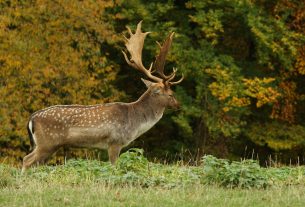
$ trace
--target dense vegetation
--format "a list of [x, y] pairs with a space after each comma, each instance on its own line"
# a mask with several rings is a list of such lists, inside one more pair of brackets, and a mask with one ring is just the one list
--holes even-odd
[[112, 165], [108, 162], [101, 162], [94, 160], [69, 159], [65, 165], [53, 166], [44, 166], [37, 168], [33, 168], [21, 175], [19, 169], [0, 163], [0, 203], [4, 206], [98, 206], [102, 205], [111, 206], [200, 206], [204, 205], [211, 206], [304, 206], [305, 202], [304, 194], [305, 190], [305, 167], [281, 167], [261, 168], [254, 160], [243, 160], [239, 162], [231, 162], [211, 156], [205, 156], [202, 160], [203, 164], [195, 167], [181, 162], [169, 165], [165, 164], [150, 162], [143, 156], [143, 151], [138, 149], [132, 149], [121, 155], [116, 165]]
[[149, 158], [199, 160], [206, 153], [224, 157], [257, 156], [264, 161], [268, 155], [278, 155], [282, 162], [304, 162], [305, 136], [305, 89], [304, 85], [305, 65], [305, 2], [296, 0], [192, 0], [145, 1], [137, 0], [100, 1], [88, 0], [84, 1], [60, 0], [54, 1], [32, 0], [1, 0], [0, 6], [0, 157], [8, 162], [19, 161], [29, 149], [29, 142], [26, 132], [26, 123], [30, 114], [39, 109], [56, 104], [91, 104], [115, 101], [133, 101], [145, 90], [140, 80], [140, 73], [127, 66], [120, 51], [124, 48], [122, 33], [126, 32], [125, 26], [134, 27], [139, 20], [143, 20], [143, 30], [152, 32], [146, 42], [143, 59], [146, 66], [153, 60], [157, 50], [156, 41], [161, 42], [171, 30], [175, 32], [174, 42], [166, 67], [168, 71], [174, 66], [185, 75], [185, 81], [174, 89], [182, 105], [179, 111], [168, 111], [159, 124], [132, 145], [144, 148]]

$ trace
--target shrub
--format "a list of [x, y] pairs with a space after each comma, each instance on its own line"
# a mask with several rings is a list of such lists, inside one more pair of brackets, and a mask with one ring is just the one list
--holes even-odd
[[207, 155], [202, 158], [204, 164], [203, 168], [204, 176], [202, 176], [202, 182], [210, 184], [219, 184], [226, 187], [236, 187], [249, 188], [253, 187], [258, 188], [264, 188], [269, 185], [268, 178], [268, 174], [266, 173], [266, 169], [260, 167], [256, 160], [243, 160], [240, 162], [235, 161], [231, 162], [227, 160], [223, 159], [218, 159], [210, 155]]
[[148, 160], [143, 155], [143, 149], [131, 148], [133, 149], [130, 149], [126, 152], [122, 154], [121, 155], [117, 161], [116, 166], [117, 170], [121, 171], [120, 172], [125, 174], [126, 173], [132, 172], [144, 175], [145, 174], [147, 174], [148, 168]]

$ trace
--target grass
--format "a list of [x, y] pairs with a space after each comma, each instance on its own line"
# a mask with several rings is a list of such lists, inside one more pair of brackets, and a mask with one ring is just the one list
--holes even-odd
[[206, 155], [203, 165], [196, 167], [180, 165], [164, 165], [150, 162], [142, 155], [142, 151], [136, 149], [122, 154], [115, 167], [106, 162], [101, 162], [94, 160], [70, 160], [63, 166], [44, 166], [31, 169], [22, 176], [19, 169], [4, 164], [0, 165], [0, 206], [131, 206], [305, 206], [305, 167], [260, 168], [254, 161], [231, 162]]
[[0, 195], [0, 202], [1, 206], [89, 206], [270, 206], [295, 206], [304, 206], [305, 202], [305, 188], [298, 186], [289, 186], [272, 188], [264, 190], [252, 189], [229, 189], [213, 186], [204, 186], [200, 185], [180, 187], [171, 189], [166, 189], [158, 187], [147, 188], [143, 188], [136, 186], [111, 186], [100, 183], [95, 183], [82, 185], [51, 184], [34, 181], [17, 187], [10, 187], [2, 189]]

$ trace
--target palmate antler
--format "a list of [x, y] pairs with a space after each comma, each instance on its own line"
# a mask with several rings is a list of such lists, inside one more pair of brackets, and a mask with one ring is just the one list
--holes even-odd
[[[183, 76], [179, 81], [173, 82], [169, 82], [174, 79], [177, 70], [174, 68], [172, 73], [168, 76], [164, 74], [164, 69], [166, 57], [171, 45], [174, 33], [173, 31], [166, 39], [162, 45], [158, 44], [160, 48], [160, 51], [156, 58], [155, 62], [150, 65], [149, 69], [146, 69], [142, 62], [142, 52], [145, 38], [150, 32], [143, 33], [141, 30], [141, 25], [142, 21], [140, 21], [137, 26], [135, 34], [132, 33], [130, 28], [128, 26], [127, 28], [130, 35], [129, 39], [125, 37], [126, 42], [125, 45], [131, 57], [129, 61], [127, 54], [123, 51], [125, 59], [128, 64], [136, 69], [141, 71], [149, 78], [157, 82], [162, 82], [167, 85], [174, 85], [179, 83], [183, 80]], [[162, 77], [159, 77], [152, 75], [152, 68], [156, 69], [154, 70]]]
[[131, 56], [131, 59], [129, 60], [126, 53], [122, 51], [124, 55], [125, 59], [128, 64], [136, 69], [141, 71], [148, 77], [153, 80], [157, 82], [162, 82], [162, 79], [155, 76], [151, 75], [152, 64], [151, 64], [149, 69], [146, 69], [142, 62], [142, 51], [144, 43], [145, 38], [149, 33], [150, 32], [142, 33], [141, 29], [141, 25], [142, 21], [140, 21], [137, 26], [137, 28], [135, 34], [132, 33], [130, 28], [128, 26], [127, 28], [131, 38], [127, 39], [124, 35], [126, 41], [125, 45], [127, 49]]

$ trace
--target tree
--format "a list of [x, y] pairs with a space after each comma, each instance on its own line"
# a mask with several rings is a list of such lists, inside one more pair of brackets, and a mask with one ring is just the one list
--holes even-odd
[[[295, 73], [297, 64], [302, 66], [299, 49], [303, 44], [304, 34], [290, 27], [285, 19], [276, 17], [278, 16], [270, 11], [281, 3], [272, 2], [271, 6], [269, 1], [227, 1], [223, 0], [211, 1], [201, 1], [197, 0], [185, 1], [169, 1], [165, 2], [155, 1], [145, 2], [138, 0], [131, 1], [118, 1], [116, 7], [118, 27], [122, 31], [121, 25], [135, 25], [140, 19], [144, 19], [144, 24], [148, 31], [159, 31], [150, 36], [158, 41], [170, 30], [176, 32], [173, 49], [170, 55], [168, 67], [173, 66], [177, 67], [187, 76], [181, 87], [176, 89], [183, 104], [182, 109], [177, 116], [172, 116], [173, 121], [178, 125], [179, 133], [170, 133], [160, 139], [167, 138], [183, 143], [179, 145], [192, 149], [194, 153], [199, 149], [199, 158], [206, 148], [207, 140], [231, 140], [235, 138], [250, 140], [256, 144], [269, 147], [274, 150], [279, 150], [284, 148], [277, 148], [280, 144], [271, 145], [266, 141], [282, 134], [280, 130], [273, 130], [276, 134], [265, 139], [263, 133], [259, 136], [251, 136], [261, 125], [260, 132], [266, 132], [270, 126], [281, 126], [288, 130], [296, 130], [301, 133], [304, 126], [301, 122], [291, 122], [296, 107], [295, 100], [297, 87], [295, 82], [286, 82], [289, 78], [286, 73]], [[296, 141], [298, 146], [302, 145], [304, 136], [294, 137], [292, 132], [284, 135], [287, 143], [286, 149], [291, 149]], [[148, 54], [154, 54], [155, 48], [153, 42], [148, 42]], [[170, 120], [166, 119], [158, 128], [168, 128]], [[148, 56], [149, 61], [154, 58]], [[275, 138], [272, 142], [278, 142]]]
[[112, 28], [103, 15], [105, 10], [113, 5], [112, 1], [22, 1], [12, 0], [0, 2], [0, 68], [0, 104], [1, 108], [0, 112], [1, 126], [0, 130], [1, 142], [1, 154], [10, 157], [22, 157], [29, 143], [26, 133], [26, 124], [31, 113], [48, 106], [59, 104], [93, 104], [117, 100], [122, 94], [113, 86], [119, 66], [109, 58], [109, 50], [118, 39]]

